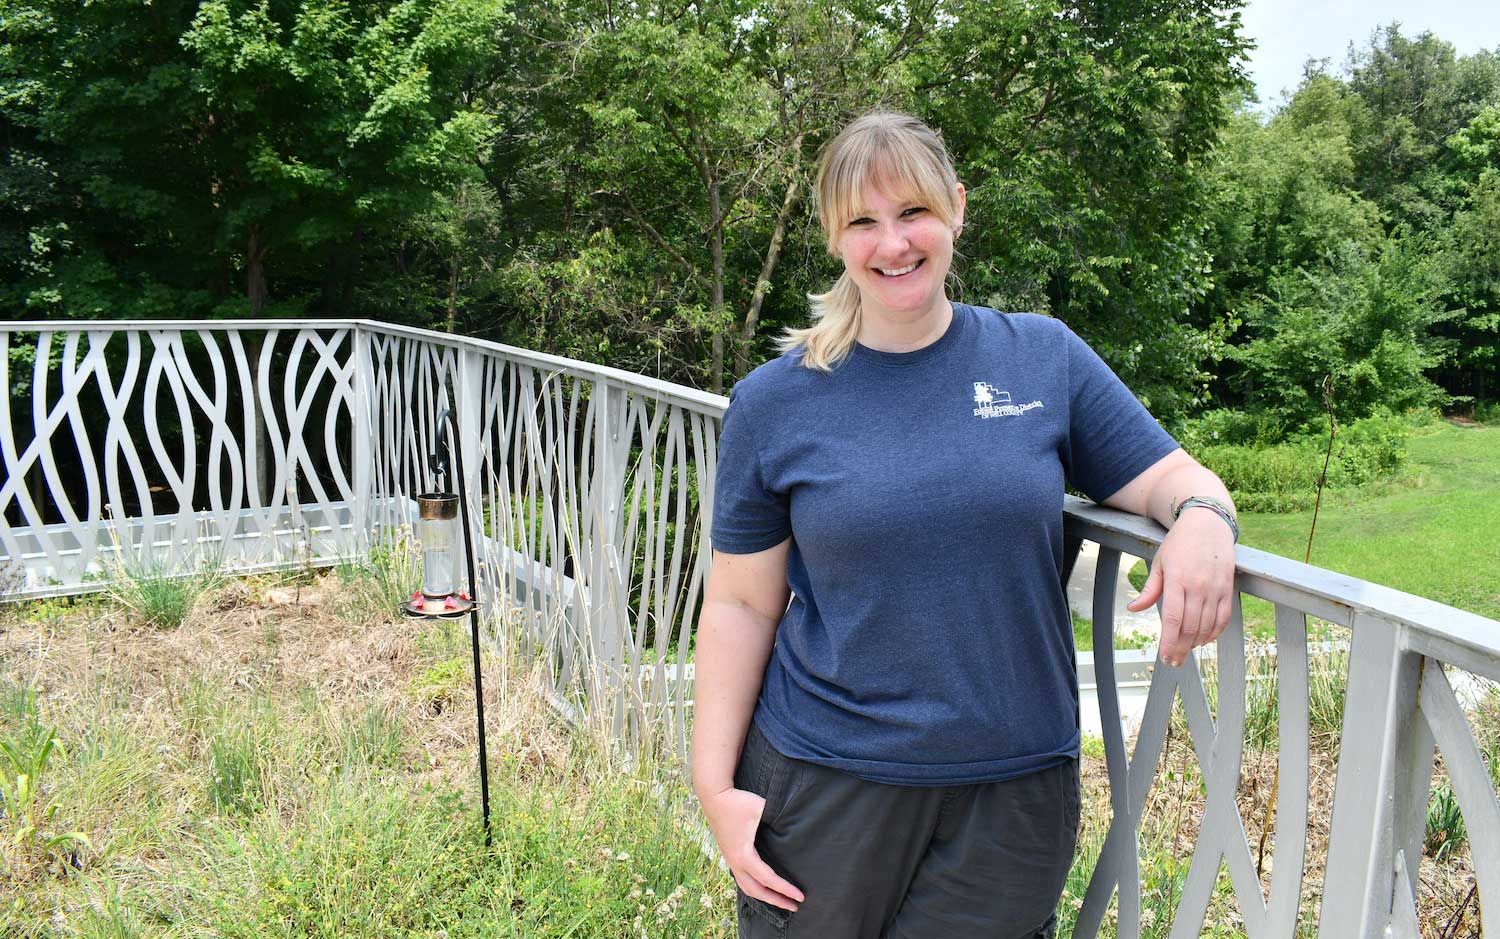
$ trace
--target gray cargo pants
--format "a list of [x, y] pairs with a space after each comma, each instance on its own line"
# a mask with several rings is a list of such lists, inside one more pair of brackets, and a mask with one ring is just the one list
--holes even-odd
[[1055, 910], [1074, 854], [1080, 810], [1077, 760], [1009, 781], [942, 788], [901, 787], [869, 782], [829, 768], [785, 757], [752, 725], [735, 776], [736, 787], [761, 795], [766, 802], [755, 844], [763, 860], [806, 894], [795, 914], [738, 893], [740, 939], [803, 937], [814, 939], [1050, 939], [1056, 931]]

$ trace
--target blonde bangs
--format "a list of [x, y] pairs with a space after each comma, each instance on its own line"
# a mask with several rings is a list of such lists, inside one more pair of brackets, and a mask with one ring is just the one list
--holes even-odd
[[958, 211], [956, 174], [936, 134], [913, 117], [877, 111], [854, 122], [835, 140], [820, 170], [816, 185], [820, 221], [831, 246], [836, 233], [861, 212], [865, 189], [871, 186], [893, 199], [909, 201], [926, 206], [948, 225], [956, 222]]

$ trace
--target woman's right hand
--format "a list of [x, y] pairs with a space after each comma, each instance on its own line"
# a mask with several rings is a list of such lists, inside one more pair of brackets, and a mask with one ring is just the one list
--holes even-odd
[[759, 855], [755, 847], [755, 838], [764, 809], [765, 798], [746, 790], [729, 788], [700, 799], [710, 830], [739, 888], [748, 896], [794, 913], [805, 898], [802, 892], [775, 872]]

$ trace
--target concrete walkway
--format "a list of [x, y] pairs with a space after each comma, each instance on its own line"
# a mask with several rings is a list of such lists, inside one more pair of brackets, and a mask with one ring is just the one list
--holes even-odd
[[[1138, 613], [1127, 610], [1126, 605], [1140, 595], [1128, 581], [1128, 572], [1140, 559], [1130, 555], [1122, 555], [1117, 578], [1114, 612], [1114, 631], [1116, 636], [1126, 636], [1132, 633], [1142, 633], [1155, 637], [1160, 636], [1160, 619], [1154, 607]], [[1069, 606], [1075, 614], [1089, 620], [1093, 619], [1093, 594], [1098, 553], [1098, 544], [1091, 542], [1084, 542], [1067, 587]]]
[[[1116, 680], [1119, 693], [1122, 728], [1127, 737], [1137, 728], [1143, 715], [1149, 688], [1149, 678], [1155, 648], [1148, 652], [1116, 650]], [[1140, 595], [1128, 581], [1128, 572], [1139, 559], [1129, 555], [1122, 555], [1116, 583], [1113, 624], [1115, 637], [1143, 634], [1152, 637], [1160, 637], [1160, 620], [1155, 606], [1139, 613], [1126, 610], [1126, 605]], [[1067, 586], [1068, 605], [1075, 615], [1092, 620], [1093, 593], [1098, 552], [1098, 544], [1085, 541]], [[1095, 685], [1092, 652], [1080, 652], [1080, 720], [1084, 733], [1096, 737], [1102, 737], [1102, 722]]]

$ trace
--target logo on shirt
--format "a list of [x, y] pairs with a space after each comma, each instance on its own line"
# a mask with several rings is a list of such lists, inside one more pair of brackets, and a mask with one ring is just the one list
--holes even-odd
[[1018, 416], [1030, 410], [1043, 407], [1043, 403], [1039, 400], [1019, 405], [1013, 404], [1010, 392], [999, 389], [987, 382], [977, 381], [973, 383], [975, 408], [972, 415], [985, 419], [1009, 416]]

